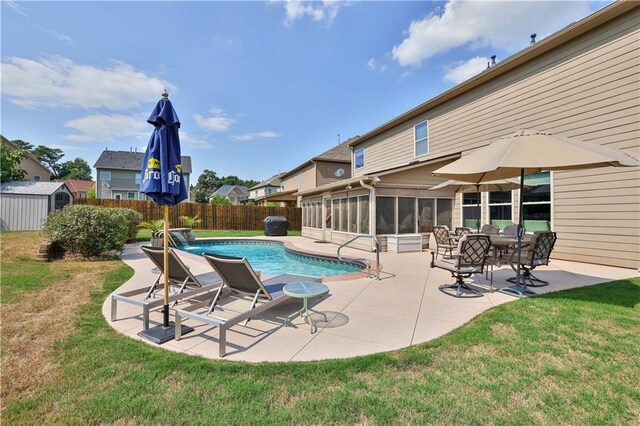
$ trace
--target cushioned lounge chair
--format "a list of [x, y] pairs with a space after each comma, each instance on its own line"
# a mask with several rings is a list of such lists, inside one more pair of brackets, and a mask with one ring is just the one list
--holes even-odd
[[[457, 253], [450, 258], [437, 259], [432, 251], [432, 256], [431, 267], [443, 269], [451, 272], [452, 277], [456, 278], [456, 282], [451, 285], [443, 285], [439, 286], [440, 291], [452, 296], [461, 298], [476, 297], [483, 296], [479, 291], [470, 287], [464, 282], [464, 278], [467, 278], [474, 274], [483, 272], [487, 256], [491, 243], [490, 238], [485, 235], [467, 235], [460, 240], [457, 249]], [[455, 293], [450, 290], [455, 289]]]
[[[176, 329], [176, 341], [181, 339], [181, 323], [183, 318], [193, 319], [219, 328], [219, 356], [223, 357], [226, 353], [226, 331], [233, 326], [242, 322], [246, 323], [253, 317], [289, 299], [282, 291], [284, 285], [292, 282], [309, 281], [315, 281], [317, 278], [289, 274], [281, 275], [262, 282], [244, 257], [242, 258], [205, 253], [204, 257], [222, 279], [223, 285], [212, 298], [177, 310], [175, 319]], [[233, 310], [225, 306], [220, 305], [221, 300], [228, 297], [250, 301], [248, 308], [244, 310]], [[231, 311], [234, 315], [230, 317], [215, 316], [216, 312]], [[194, 312], [206, 308], [204, 313]]]
[[[122, 302], [142, 307], [143, 311], [143, 330], [149, 329], [149, 310], [164, 306], [163, 294], [164, 282], [163, 276], [164, 270], [164, 257], [163, 248], [147, 246], [142, 246], [141, 249], [159, 270], [160, 272], [151, 286], [112, 295], [111, 308], [111, 321], [117, 321], [117, 303]], [[205, 282], [197, 278], [181, 260], [174, 249], [169, 248], [169, 279], [170, 293], [169, 302], [173, 305], [183, 299], [199, 296], [205, 296], [210, 293], [216, 292], [220, 286], [221, 280], [216, 276], [211, 277]]]

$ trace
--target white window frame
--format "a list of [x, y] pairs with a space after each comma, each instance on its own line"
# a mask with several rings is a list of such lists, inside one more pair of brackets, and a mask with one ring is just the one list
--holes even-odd
[[[510, 202], [506, 203], [490, 203], [490, 192], [501, 192], [499, 191], [491, 191], [486, 193], [486, 199], [487, 219], [488, 217], [487, 223], [491, 224], [492, 217], [491, 216], [491, 206], [511, 206], [511, 217], [510, 219], [513, 224], [514, 222], [514, 195], [513, 191], [509, 191], [511, 193]], [[481, 206], [482, 204], [482, 198], [481, 200]]]
[[[360, 148], [354, 151], [354, 169], [359, 169], [364, 167], [365, 163], [365, 155], [364, 148]], [[358, 166], [357, 164], [357, 160], [358, 154], [360, 151], [362, 154], [362, 165]]]
[[[112, 178], [111, 171], [100, 171], [99, 176], [100, 180], [105, 181], [111, 181]], [[104, 177], [108, 174], [108, 178]]]
[[[430, 150], [429, 135], [429, 120], [427, 119], [413, 126], [414, 148], [414, 158], [423, 157], [428, 155]], [[416, 137], [416, 128], [421, 125], [426, 123], [426, 130], [427, 130], [426, 134], [427, 134], [425, 138], [417, 140]], [[418, 155], [416, 147], [417, 147], [417, 143], [422, 141], [425, 140], [426, 142], [426, 153]]]
[[33, 181], [36, 182], [37, 182], [41, 181], [41, 177], [38, 175], [34, 175], [33, 177]]
[[135, 173], [134, 179], [136, 184], [140, 184], [141, 182], [141, 174], [142, 173], [139, 172]]
[[[136, 199], [136, 194], [138, 194], [134, 191], [128, 191], [127, 194], [127, 199], [129, 200]], [[131, 194], [133, 194], [133, 197], [130, 197]]]

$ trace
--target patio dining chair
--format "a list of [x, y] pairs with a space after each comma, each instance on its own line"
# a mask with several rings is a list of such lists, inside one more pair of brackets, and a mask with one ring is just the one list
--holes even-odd
[[483, 225], [480, 231], [481, 234], [492, 235], [498, 235], [500, 231], [500, 227], [498, 225], [490, 224], [487, 224]]
[[[523, 249], [520, 258], [520, 266], [524, 271], [521, 275], [524, 284], [533, 287], [540, 287], [548, 285], [549, 283], [534, 276], [531, 271], [539, 266], [545, 266], [549, 264], [549, 259], [557, 238], [556, 233], [551, 231], [537, 231], [533, 233], [531, 241], [527, 247]], [[510, 260], [512, 269], [516, 270], [517, 264], [517, 249], [511, 256]], [[515, 282], [515, 276], [506, 280], [513, 283]]]
[[441, 250], [443, 250], [443, 258], [448, 252], [450, 257], [453, 255], [453, 249], [457, 247], [457, 244], [452, 237], [449, 230], [447, 226], [437, 225], [439, 226], [434, 226], [432, 231], [437, 245], [435, 253], [436, 253], [436, 259]]
[[460, 240], [458, 245], [457, 252], [451, 259], [437, 259], [432, 251], [432, 256], [431, 267], [443, 269], [451, 272], [452, 277], [456, 278], [456, 282], [451, 285], [444, 284], [439, 286], [439, 290], [448, 295], [461, 298], [479, 297], [483, 295], [477, 290], [470, 287], [464, 282], [464, 278], [467, 278], [474, 274], [483, 273], [487, 256], [490, 248], [491, 242], [489, 237], [485, 235], [467, 235]]
[[455, 235], [457, 238], [461, 238], [466, 235], [471, 234], [471, 228], [467, 227], [456, 227], [454, 231]]

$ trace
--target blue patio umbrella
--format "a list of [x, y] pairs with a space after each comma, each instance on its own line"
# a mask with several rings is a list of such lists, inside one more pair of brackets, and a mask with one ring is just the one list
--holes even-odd
[[[140, 192], [145, 194], [158, 204], [164, 206], [164, 230], [163, 235], [164, 257], [164, 295], [163, 324], [144, 331], [138, 334], [156, 343], [161, 344], [174, 338], [175, 330], [173, 324], [169, 322], [169, 298], [168, 291], [169, 285], [168, 238], [169, 208], [188, 198], [188, 194], [182, 174], [181, 153], [179, 137], [180, 122], [166, 91], [165, 91], [147, 121], [155, 127], [146, 150], [141, 169], [141, 177]], [[183, 330], [182, 333], [193, 330], [191, 329]]]

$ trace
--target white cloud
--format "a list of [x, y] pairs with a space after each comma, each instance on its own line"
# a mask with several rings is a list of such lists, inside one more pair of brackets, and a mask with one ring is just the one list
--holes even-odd
[[517, 2], [449, 0], [441, 14], [433, 13], [420, 20], [412, 21], [407, 32], [406, 38], [392, 49], [392, 56], [401, 66], [417, 66], [430, 57], [460, 46], [467, 46], [473, 49], [490, 47], [512, 52], [528, 46], [530, 33], [536, 33], [541, 38], [590, 13], [589, 7], [586, 1], [556, 2], [529, 1]]
[[214, 148], [209, 142], [202, 138], [189, 136], [189, 134], [183, 131], [180, 131], [180, 140], [182, 144], [192, 148], [201, 149], [209, 149]]
[[74, 151], [87, 151], [87, 148], [78, 146], [70, 145], [51, 144], [46, 146], [56, 149], [60, 149], [65, 152]]
[[68, 59], [60, 57], [53, 57], [36, 60], [19, 57], [10, 57], [7, 61], [2, 63], [2, 77], [1, 92], [12, 102], [25, 108], [54, 107], [77, 107], [89, 109], [102, 108], [113, 110], [125, 110], [140, 106], [141, 103], [159, 99], [163, 89], [171, 90], [174, 86], [159, 78], [150, 76], [126, 63], [116, 62], [107, 67], [78, 64]]
[[315, 1], [285, 0], [281, 1], [271, 2], [284, 5], [286, 14], [285, 25], [290, 26], [297, 20], [302, 19], [308, 16], [315, 22], [323, 22], [327, 25], [332, 25], [336, 18], [340, 8], [350, 5], [350, 2], [333, 0]]
[[449, 81], [458, 84], [478, 74], [487, 68], [487, 63], [491, 61], [489, 58], [477, 56], [466, 61], [457, 62], [454, 67], [448, 69], [443, 77], [445, 81]]
[[134, 138], [141, 139], [149, 137], [152, 133], [153, 127], [146, 122], [146, 117], [142, 114], [135, 116], [131, 116], [120, 114], [94, 114], [69, 121], [65, 123], [66, 127], [76, 130], [79, 133], [73, 133], [65, 135], [66, 139], [78, 142], [97, 142], [112, 141], [122, 138]]
[[12, 0], [8, 0], [3, 2], [17, 13], [23, 16], [28, 16], [27, 9], [25, 8], [17, 2]]
[[45, 33], [49, 35], [66, 44], [72, 45], [74, 43], [73, 42], [72, 38], [64, 34], [48, 29], [44, 27], [39, 26], [36, 28], [38, 28]]
[[213, 107], [209, 110], [210, 116], [206, 117], [196, 113], [193, 117], [195, 121], [197, 126], [204, 130], [216, 132], [220, 132], [225, 131], [236, 121], [231, 118], [221, 109]]
[[367, 63], [367, 67], [372, 71], [383, 73], [386, 69], [386, 65], [379, 62], [372, 58]]
[[231, 139], [239, 141], [247, 141], [255, 139], [276, 138], [281, 136], [281, 135], [272, 131], [259, 131], [261, 132], [247, 133], [249, 134], [237, 135], [231, 136]]

